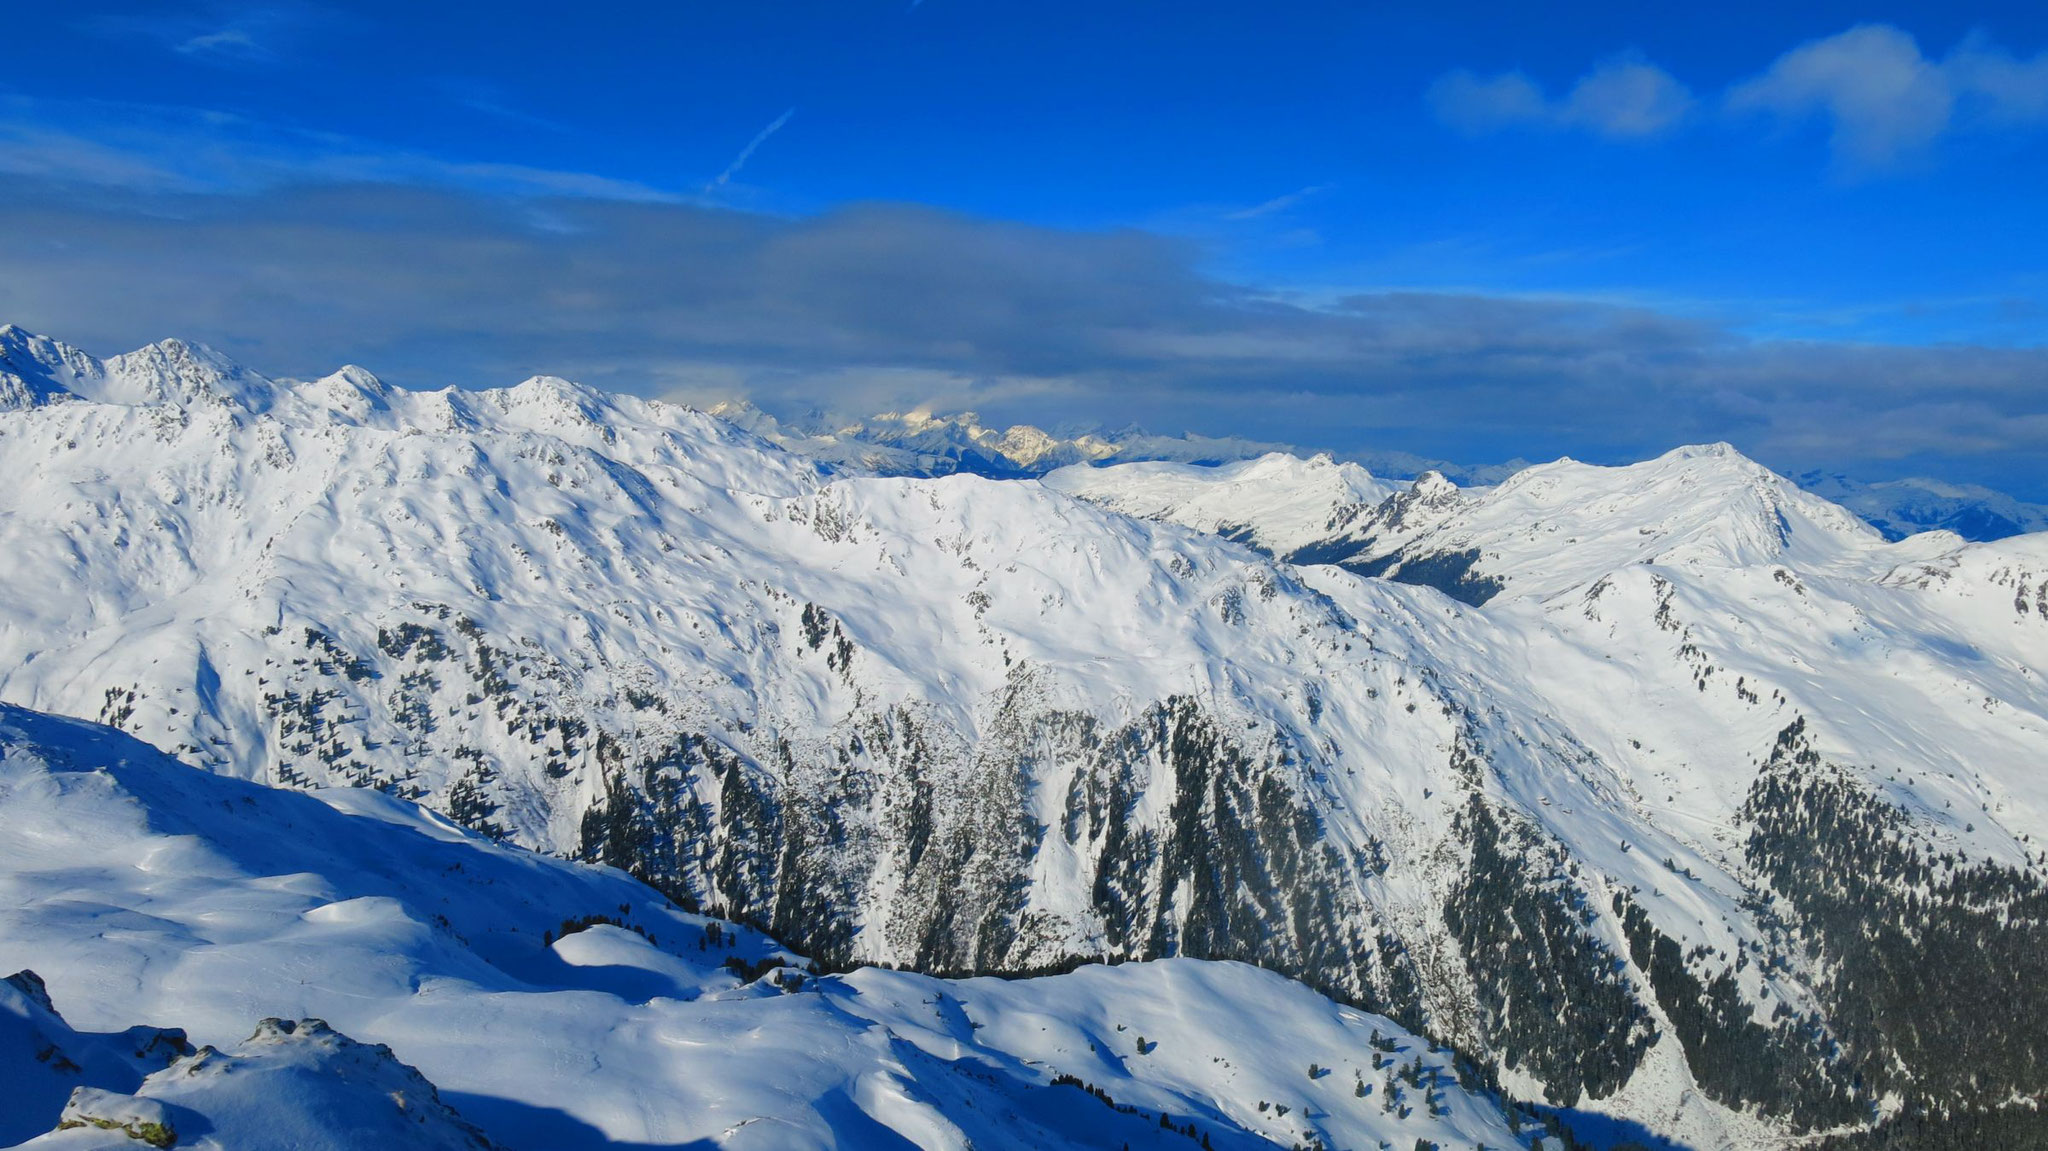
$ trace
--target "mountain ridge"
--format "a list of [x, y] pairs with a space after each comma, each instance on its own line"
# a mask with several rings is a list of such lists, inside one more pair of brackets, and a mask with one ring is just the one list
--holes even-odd
[[[1794, 812], [1855, 794], [1858, 824], [1892, 819], [1924, 851], [2012, 870], [2015, 900], [2029, 898], [2048, 795], [2019, 765], [2048, 742], [2040, 691], [2048, 564], [2039, 536], [1986, 546], [1932, 534], [1894, 543], [1725, 448], [1679, 453], [1628, 470], [1561, 462], [1477, 493], [1426, 477], [1364, 510], [1390, 574], [1472, 550], [1461, 576], [1503, 581], [1483, 606], [1328, 563], [1283, 563], [1187, 526], [1133, 518], [1031, 480], [887, 478], [837, 472], [705, 414], [539, 378], [496, 392], [372, 393], [362, 381], [269, 382], [255, 408], [217, 401], [199, 361], [193, 379], [145, 406], [63, 401], [0, 414], [0, 699], [118, 724], [208, 769], [293, 786], [349, 784], [422, 800], [480, 833], [629, 869], [683, 903], [767, 928], [830, 967], [880, 962], [962, 974], [1180, 955], [1252, 961], [1458, 1045], [1520, 1095], [1634, 1118], [1675, 1139], [1755, 1142], [1969, 1098], [1883, 1029], [1837, 1047], [1834, 1019], [1862, 1026], [1835, 980], [1824, 912], [1773, 862], [1803, 850]], [[1879, 1097], [1856, 1085], [1861, 1071], [1895, 1058], [1912, 1072]], [[1959, 1008], [1946, 991], [1901, 1019], [1918, 1027]], [[1998, 956], [2025, 941], [2018, 927], [1983, 937]], [[1781, 1067], [1761, 1089], [1733, 1066]], [[1712, 1005], [1698, 1028], [1671, 1003]]]
[[[933, 477], [963, 472], [997, 478], [1030, 478], [1080, 463], [1166, 462], [1218, 467], [1277, 452], [1307, 458], [1320, 455], [1289, 444], [1184, 433], [1177, 436], [1154, 435], [1135, 425], [1121, 429], [1052, 430], [1019, 423], [1000, 430], [983, 426], [975, 412], [941, 413], [924, 408], [853, 418], [816, 412], [782, 419], [742, 399], [713, 404], [706, 410], [781, 447], [834, 466], [900, 476]], [[2048, 509], [1984, 487], [1920, 477], [1865, 482], [1817, 470], [1799, 474], [1801, 486], [1846, 507], [1894, 540], [1928, 530], [1948, 530], [1978, 542], [2048, 529]], [[11, 325], [0, 325], [0, 410], [35, 405], [77, 390], [75, 377], [43, 377], [25, 345], [37, 341], [60, 348], [59, 357], [90, 363], [86, 354]], [[1433, 472], [1466, 487], [1492, 486], [1533, 465], [1521, 459], [1490, 465], [1463, 465], [1402, 451], [1347, 452], [1343, 459], [1387, 478], [1408, 481]], [[195, 352], [173, 339], [142, 350], [160, 360]], [[34, 379], [9, 370], [9, 338]], [[335, 374], [353, 374], [387, 387], [366, 371], [349, 364]]]

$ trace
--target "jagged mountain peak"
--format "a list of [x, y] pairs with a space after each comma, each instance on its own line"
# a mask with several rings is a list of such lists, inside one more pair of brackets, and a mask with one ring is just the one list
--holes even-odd
[[315, 382], [343, 384], [369, 395], [384, 398], [392, 393], [392, 387], [367, 368], [352, 363], [344, 365]]
[[609, 399], [607, 395], [580, 383], [550, 374], [537, 374], [527, 378], [506, 391], [510, 397], [522, 401], [564, 402], [593, 405], [608, 404]]
[[[74, 397], [100, 404], [139, 407], [209, 408], [252, 415], [270, 412], [275, 406], [299, 401], [334, 414], [364, 418], [371, 410], [387, 408], [395, 390], [366, 369], [352, 363], [314, 381], [272, 379], [250, 369], [209, 345], [171, 337], [101, 360], [68, 345], [8, 324], [0, 336], [0, 393], [5, 391], [11, 375], [19, 393], [24, 380], [41, 387], [35, 402]], [[36, 406], [32, 403], [11, 403], [0, 395], [0, 408]]]
[[103, 370], [99, 362], [79, 349], [8, 323], [0, 329], [0, 410], [22, 410], [72, 398], [80, 384], [97, 378]]
[[1240, 439], [1148, 435], [1135, 426], [1112, 432], [1052, 430], [1016, 423], [1001, 431], [983, 425], [975, 411], [942, 413], [928, 406], [853, 419], [816, 411], [781, 420], [746, 400], [729, 400], [713, 405], [708, 411], [788, 449], [829, 464], [854, 467], [889, 475], [932, 476], [964, 472], [1007, 478], [1041, 475], [1065, 466], [1109, 460], [1170, 460], [1215, 463], [1246, 459], [1287, 446]]
[[1424, 498], [1437, 499], [1455, 495], [1460, 491], [1459, 487], [1437, 470], [1426, 470], [1417, 476], [1411, 485], [1411, 489]]
[[279, 384], [245, 367], [213, 347], [172, 338], [105, 359], [103, 376], [81, 394], [99, 402], [135, 406], [215, 407], [250, 413], [266, 412], [278, 398]]
[[511, 388], [481, 393], [508, 413], [526, 419], [540, 418], [566, 421], [572, 424], [595, 426], [617, 421], [623, 397], [611, 396], [582, 384], [557, 376], [543, 374], [532, 376]]
[[137, 372], [158, 372], [165, 375], [183, 377], [190, 383], [218, 381], [229, 377], [253, 375], [225, 354], [205, 343], [191, 343], [174, 337], [159, 340], [132, 351], [108, 358], [109, 365]]
[[363, 422], [389, 411], [394, 397], [394, 389], [365, 368], [349, 364], [313, 381], [288, 383], [295, 397], [305, 403], [324, 409], [337, 417]]
[[1668, 451], [1663, 458], [1684, 459], [1748, 459], [1735, 446], [1725, 440], [1713, 442], [1678, 446]]

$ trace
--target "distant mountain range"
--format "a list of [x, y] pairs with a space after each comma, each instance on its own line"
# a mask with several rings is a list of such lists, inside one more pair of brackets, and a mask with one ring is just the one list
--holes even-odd
[[[924, 409], [853, 419], [817, 413], [782, 420], [743, 400], [717, 405], [708, 410], [785, 448], [820, 460], [886, 475], [927, 477], [963, 473], [998, 478], [1036, 477], [1069, 465], [1150, 461], [1218, 465], [1276, 453], [1304, 457], [1314, 454], [1292, 444], [1192, 434], [1156, 435], [1139, 428], [1048, 431], [1026, 424], [998, 430], [983, 425], [974, 411], [938, 415]], [[1838, 473], [1810, 471], [1796, 477], [1802, 487], [1852, 510], [1893, 541], [1924, 530], [1946, 530], [1976, 542], [2048, 529], [2048, 506], [2027, 503], [1988, 488], [1919, 477], [1866, 483]], [[1333, 455], [1385, 479], [1409, 480], [1432, 471], [1462, 487], [1491, 486], [1531, 465], [1525, 459], [1485, 465], [1462, 464], [1398, 451], [1360, 451]]]
[[1802, 487], [1852, 510], [1893, 540], [1926, 530], [1946, 530], [1970, 540], [1993, 540], [2048, 530], [2048, 506], [2026, 503], [1988, 488], [1924, 478], [1912, 478], [1862, 483], [1837, 474], [1809, 471], [1796, 478]]
[[[824, 461], [894, 476], [932, 477], [959, 473], [995, 478], [1033, 478], [1067, 465], [1155, 461], [1216, 465], [1277, 453], [1304, 456], [1303, 450], [1286, 443], [1194, 434], [1157, 435], [1135, 426], [1117, 430], [1092, 429], [1049, 431], [1026, 424], [998, 430], [984, 425], [975, 411], [939, 415], [923, 408], [853, 419], [816, 412], [781, 420], [745, 400], [716, 404], [706, 410], [789, 450]], [[1491, 485], [1527, 465], [1527, 461], [1471, 467], [1403, 452], [1352, 453], [1344, 458], [1386, 476], [1405, 479], [1432, 470], [1465, 485]]]

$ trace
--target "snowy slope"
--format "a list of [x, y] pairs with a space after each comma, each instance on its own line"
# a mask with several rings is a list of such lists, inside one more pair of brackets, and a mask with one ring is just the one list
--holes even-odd
[[1244, 540], [1263, 551], [1304, 563], [1336, 563], [1353, 570], [1436, 586], [1480, 604], [1505, 590], [1513, 597], [1564, 595], [1632, 563], [1744, 567], [1783, 560], [1817, 565], [1862, 556], [1881, 540], [1875, 531], [1839, 507], [1812, 496], [1722, 444], [1680, 448], [1643, 463], [1614, 469], [1565, 460], [1526, 468], [1494, 487], [1462, 490], [1433, 472], [1395, 491], [1344, 465], [1279, 456], [1225, 468], [1182, 467], [1164, 475], [1158, 465], [1132, 464], [1091, 470], [1067, 469], [1048, 478], [1048, 484], [1128, 514], [1180, 523]]
[[[1506, 1113], [1484, 1089], [1459, 1087], [1451, 1059], [1397, 1027], [1250, 967], [1183, 960], [1102, 968], [1034, 980], [951, 982], [875, 969], [819, 978], [774, 963], [794, 958], [749, 930], [681, 912], [621, 874], [490, 845], [413, 806], [364, 790], [284, 792], [197, 772], [113, 731], [0, 705], [0, 962], [47, 972], [47, 991], [30, 975], [0, 985], [0, 1056], [10, 1068], [56, 1046], [61, 1053], [34, 1065], [76, 1093], [11, 1089], [0, 1098], [0, 1135], [13, 1142], [66, 1120], [82, 1124], [27, 1142], [31, 1148], [137, 1147], [119, 1128], [169, 1127], [180, 1147], [572, 1149], [647, 1144], [719, 1147], [1132, 1148], [1330, 1146], [1510, 1144]], [[144, 1029], [94, 1036], [139, 1019], [178, 1024], [203, 1048]], [[601, 924], [555, 938], [560, 924], [600, 914], [632, 928]]]
[[[1954, 1053], [1861, 1027], [1832, 914], [1795, 877], [1866, 865], [1805, 833], [1831, 819], [1885, 832], [1831, 833], [1828, 844], [1905, 846], [2021, 905], [2035, 881], [1980, 870], [2030, 864], [2048, 827], [2048, 791], [2031, 767], [2048, 747], [2039, 536], [1980, 546], [1933, 534], [1895, 544], [1724, 447], [1688, 449], [1621, 470], [1560, 461], [1474, 491], [1430, 475], [1370, 503], [1374, 481], [1339, 464], [1253, 460], [1186, 523], [1268, 532], [1276, 551], [1329, 524], [1336, 506], [1364, 508], [1310, 548], [1344, 566], [1290, 566], [1180, 524], [1137, 519], [1032, 481], [840, 477], [705, 414], [538, 379], [504, 391], [404, 393], [352, 368], [315, 382], [269, 381], [201, 350], [170, 343], [104, 362], [16, 335], [45, 399], [0, 415], [0, 699], [114, 723], [219, 773], [291, 785], [351, 783], [421, 800], [474, 830], [635, 870], [682, 902], [759, 925], [831, 965], [878, 961], [943, 973], [1046, 970], [1082, 959], [1192, 955], [1254, 962], [1456, 1042], [1526, 1095], [1621, 1114], [1698, 1142], [1763, 1141], [1961, 1090], [1938, 1073]], [[1150, 468], [1144, 514], [1169, 519], [1201, 475]], [[1093, 498], [1123, 498], [1114, 466], [1087, 475]], [[1950, 1013], [1963, 991], [1933, 989], [1917, 1000]]]
[[1046, 486], [1136, 517], [1171, 522], [1243, 542], [1267, 554], [1294, 560], [1300, 552], [1342, 534], [1353, 521], [1385, 501], [1398, 487], [1376, 479], [1362, 467], [1321, 455], [1308, 459], [1271, 452], [1252, 460], [1212, 467], [1172, 463], [1133, 463], [1104, 468], [1077, 466], [1060, 469], [1043, 477]]

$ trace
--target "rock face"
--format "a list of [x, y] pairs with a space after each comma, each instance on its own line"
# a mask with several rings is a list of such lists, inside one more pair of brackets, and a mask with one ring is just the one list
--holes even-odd
[[26, 968], [0, 981], [0, 1081], [7, 1084], [8, 1103], [0, 1108], [0, 1143], [11, 1146], [49, 1129], [51, 1118], [81, 1096], [89, 1101], [134, 1089], [149, 1075], [192, 1050], [179, 1030], [138, 1027], [114, 1035], [76, 1032], [58, 1012], [42, 977]]
[[1560, 461], [1471, 492], [1431, 476], [1397, 489], [1329, 463], [1267, 459], [1239, 466], [1220, 495], [1188, 468], [1148, 508], [1119, 503], [1119, 466], [1074, 483], [838, 476], [706, 415], [541, 378], [498, 392], [397, 393], [355, 368], [312, 382], [272, 381], [180, 344], [97, 363], [55, 345], [34, 354], [66, 392], [0, 419], [0, 698], [119, 725], [215, 772], [292, 786], [349, 784], [422, 801], [486, 836], [628, 868], [684, 904], [766, 928], [830, 967], [877, 962], [952, 974], [1060, 970], [1086, 960], [1193, 956], [1254, 962], [1458, 1044], [1526, 1094], [1643, 1117], [1684, 1138], [1736, 1138], [1864, 1119], [1903, 1032], [1855, 1036], [1831, 932], [1855, 931], [1802, 904], [1790, 873], [1746, 845], [1788, 799], [1759, 785], [1788, 730], [1933, 850], [2003, 868], [2017, 908], [2039, 887], [2035, 838], [2048, 833], [2048, 792], [2026, 767], [2048, 749], [2048, 541], [2033, 535], [1981, 546], [1933, 534], [1895, 543], [1719, 444], [1616, 470]]
[[[0, 1142], [32, 1148], [229, 1148], [287, 1146], [315, 1151], [375, 1151], [381, 1147], [489, 1151], [497, 1146], [443, 1104], [432, 1084], [383, 1046], [359, 1044], [317, 1020], [262, 1019], [250, 1037], [226, 1053], [209, 1046], [194, 1050], [181, 1030], [137, 1026], [112, 1035], [76, 1031], [60, 1015], [43, 979], [25, 969], [0, 982], [0, 1067], [8, 1088], [0, 1109]], [[27, 877], [8, 865], [8, 879], [18, 888]]]

